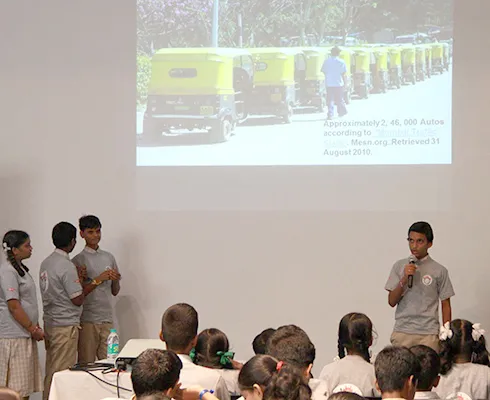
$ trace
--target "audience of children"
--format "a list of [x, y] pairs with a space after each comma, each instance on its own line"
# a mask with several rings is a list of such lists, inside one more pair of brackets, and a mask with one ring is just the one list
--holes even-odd
[[[483, 330], [479, 325], [458, 318], [440, 328], [440, 354], [423, 344], [411, 348], [392, 346], [384, 348], [377, 356], [373, 366], [369, 348], [373, 345], [373, 324], [365, 314], [349, 313], [340, 320], [338, 332], [338, 360], [325, 366], [322, 370], [319, 379], [313, 379], [311, 373], [316, 354], [315, 347], [304, 330], [294, 325], [281, 326], [277, 329], [268, 328], [255, 337], [252, 345], [256, 355], [243, 365], [236, 361], [226, 334], [217, 328], [205, 329], [198, 335], [198, 313], [191, 305], [180, 303], [167, 308], [162, 318], [161, 339], [166, 342], [167, 350], [148, 350], [141, 354], [134, 365], [131, 377], [136, 400], [229, 400], [231, 396], [243, 395], [242, 400], [359, 400], [366, 398], [417, 400], [459, 399], [464, 400], [490, 400], [490, 362]], [[8, 396], [13, 394], [0, 390], [1, 395]]]

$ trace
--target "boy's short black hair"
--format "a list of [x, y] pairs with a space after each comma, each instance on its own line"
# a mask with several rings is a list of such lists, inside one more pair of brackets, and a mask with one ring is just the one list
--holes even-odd
[[139, 398], [156, 394], [160, 394], [165, 391], [174, 387], [178, 383], [182, 366], [182, 362], [178, 356], [172, 351], [156, 349], [148, 349], [137, 357], [132, 367], [131, 378], [135, 395]]
[[435, 381], [439, 375], [441, 365], [440, 358], [436, 351], [429, 347], [424, 345], [416, 345], [418, 346], [411, 347], [410, 350], [416, 357], [419, 363], [421, 368], [417, 387], [419, 390], [426, 391], [431, 390], [434, 385]]
[[267, 343], [270, 338], [274, 333], [276, 330], [272, 328], [268, 328], [263, 331], [255, 337], [252, 343], [252, 346], [254, 351], [256, 355], [259, 354], [266, 354], [266, 349]]
[[423, 234], [425, 235], [428, 242], [432, 243], [434, 239], [434, 234], [432, 228], [430, 224], [426, 222], [421, 221], [419, 222], [413, 223], [409, 229], [408, 234], [410, 236], [410, 232], [414, 232], [418, 233]]
[[52, 239], [54, 246], [58, 249], [62, 249], [67, 247], [72, 244], [72, 240], [76, 239], [76, 227], [70, 223], [66, 222], [60, 222], [53, 227], [52, 234]]
[[168, 308], [165, 312], [162, 318], [162, 335], [167, 345], [168, 350], [181, 351], [187, 348], [191, 343], [193, 339], [197, 336], [198, 328], [198, 314], [194, 307], [185, 303], [178, 303]]
[[304, 370], [311, 364], [314, 362], [316, 354], [315, 347], [306, 333], [306, 332], [296, 325], [287, 325], [278, 328], [268, 340], [266, 348], [267, 354], [281, 361], [291, 364], [295, 367]]
[[100, 221], [98, 217], [93, 215], [84, 215], [86, 216], [82, 216], [79, 220], [79, 227], [80, 231], [84, 231], [86, 229], [94, 229], [101, 228], [102, 226]]
[[375, 363], [375, 372], [378, 385], [382, 393], [389, 392], [397, 392], [403, 390], [405, 384], [412, 375], [417, 382], [420, 372], [420, 365], [415, 355], [406, 347], [401, 347], [389, 346], [384, 349], [377, 355]]

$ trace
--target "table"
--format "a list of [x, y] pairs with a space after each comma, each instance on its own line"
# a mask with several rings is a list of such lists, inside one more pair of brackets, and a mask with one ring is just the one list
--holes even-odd
[[[100, 381], [86, 372], [82, 371], [75, 371], [65, 370], [54, 374], [50, 393], [49, 400], [100, 400], [109, 397], [117, 398], [117, 389]], [[116, 386], [117, 378], [117, 373], [113, 372], [106, 374], [102, 374], [102, 371], [90, 371], [96, 377]], [[119, 386], [132, 390], [132, 386], [129, 372], [121, 372], [119, 375]], [[133, 393], [120, 389], [120, 398], [129, 399], [132, 397]]]

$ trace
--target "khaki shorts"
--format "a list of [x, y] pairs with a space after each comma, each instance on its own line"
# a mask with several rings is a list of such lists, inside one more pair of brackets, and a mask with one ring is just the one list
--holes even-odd
[[19, 393], [21, 397], [27, 397], [36, 392], [41, 392], [43, 388], [41, 371], [38, 354], [37, 342], [30, 338], [15, 338], [13, 339], [0, 339], [0, 386], [7, 387], [14, 390]]
[[410, 334], [399, 332], [393, 332], [390, 340], [392, 345], [397, 346], [401, 346], [409, 348], [418, 345], [425, 345], [433, 349], [439, 353], [439, 339], [438, 335], [433, 335]]
[[97, 324], [85, 322], [82, 322], [78, 345], [78, 359], [80, 363], [91, 363], [97, 360], [107, 359], [107, 339], [110, 333], [110, 329], [113, 327], [113, 323], [105, 323]]
[[49, 398], [49, 393], [53, 376], [56, 372], [68, 369], [77, 362], [77, 353], [79, 330], [79, 326], [65, 326], [55, 327], [45, 326], [46, 368], [46, 374], [44, 384], [44, 388], [43, 399], [46, 400]]

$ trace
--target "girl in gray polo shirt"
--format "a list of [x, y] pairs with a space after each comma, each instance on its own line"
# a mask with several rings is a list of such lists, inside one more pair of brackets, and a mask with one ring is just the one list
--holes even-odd
[[450, 323], [446, 323], [440, 330], [441, 350], [441, 378], [439, 384], [435, 390], [441, 399], [454, 398], [490, 399], [490, 379], [489, 354], [486, 348], [486, 344], [484, 332], [478, 324], [474, 324], [466, 320], [456, 319]]
[[339, 325], [338, 340], [338, 350], [340, 360], [332, 363], [324, 367], [319, 377], [327, 382], [327, 397], [338, 392], [353, 392], [366, 397], [377, 397], [379, 394], [375, 386], [376, 381], [374, 367], [370, 362], [370, 354], [369, 349], [373, 341], [373, 326], [371, 321], [366, 315], [359, 313], [349, 313], [342, 318]]
[[36, 289], [34, 281], [27, 268], [22, 261], [29, 258], [33, 252], [28, 234], [21, 231], [10, 231], [5, 234], [2, 243], [2, 247], [8, 260], [0, 265], [0, 386], [8, 387], [18, 392], [21, 397], [27, 398], [33, 393], [42, 391], [43, 385], [36, 341], [44, 340], [44, 333], [38, 324], [38, 309]]

